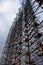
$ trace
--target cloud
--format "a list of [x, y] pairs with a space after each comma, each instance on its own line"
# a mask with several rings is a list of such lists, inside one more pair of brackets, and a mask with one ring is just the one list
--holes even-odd
[[[21, 4], [20, 6], [20, 1], [18, 0], [0, 0], [0, 49], [2, 49], [4, 45], [6, 39], [10, 28], [12, 23], [13, 22], [15, 17], [16, 17], [16, 12], [17, 14], [19, 7], [20, 9]], [[2, 44], [2, 45], [1, 46], [1, 44]]]

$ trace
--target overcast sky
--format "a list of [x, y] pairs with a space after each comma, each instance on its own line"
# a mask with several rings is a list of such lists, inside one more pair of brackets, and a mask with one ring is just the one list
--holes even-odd
[[19, 3], [23, 0], [19, 1], [21, 0], [0, 0], [0, 55], [1, 57], [1, 53], [5, 43], [8, 33], [12, 23], [13, 22], [15, 17], [16, 17], [16, 12], [17, 14], [19, 7], [20, 9], [21, 4]]

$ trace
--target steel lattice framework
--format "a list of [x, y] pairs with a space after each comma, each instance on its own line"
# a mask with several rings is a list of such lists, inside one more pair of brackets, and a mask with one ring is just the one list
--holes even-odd
[[[43, 65], [43, 43], [42, 45], [43, 41], [43, 30], [41, 33], [40, 29], [43, 28], [43, 20], [41, 21], [40, 22], [38, 18], [37, 20], [37, 15], [41, 13], [43, 13], [43, 10], [39, 12], [36, 12], [40, 9], [38, 8], [43, 8], [43, 7], [41, 7], [43, 3], [40, 5], [40, 3], [38, 5], [37, 1], [40, 2], [38, 0], [33, 0], [33, 3], [32, 0], [25, 0], [24, 2], [23, 0], [22, 6], [19, 10], [19, 14], [18, 12], [16, 19], [15, 17], [15, 20], [12, 25], [10, 30], [8, 36], [5, 47], [4, 48], [3, 57], [2, 55], [3, 62], [2, 60], [3, 65]], [[37, 3], [36, 5], [34, 4]]]

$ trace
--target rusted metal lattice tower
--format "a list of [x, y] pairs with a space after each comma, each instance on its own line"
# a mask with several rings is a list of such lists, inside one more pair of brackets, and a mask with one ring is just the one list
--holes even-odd
[[[39, 4], [39, 1], [37, 0], [25, 0], [24, 2], [23, 0], [22, 6], [19, 10], [19, 14], [18, 12], [16, 19], [15, 18], [15, 23], [14, 21], [9, 32], [8, 36], [4, 50], [4, 54], [6, 54], [2, 56], [5, 56], [1, 59], [4, 59], [4, 64], [2, 65], [43, 65], [43, 43], [42, 45], [43, 41], [43, 31], [41, 30], [43, 27], [43, 21], [41, 17], [41, 22], [38, 18], [37, 20], [38, 16], [37, 15], [43, 12], [43, 10], [42, 10], [43, 8], [42, 5], [43, 4], [41, 0]], [[42, 8], [41, 10], [39, 11], [41, 12], [38, 12], [40, 8], [41, 8]], [[41, 2], [41, 6], [40, 4]]]

